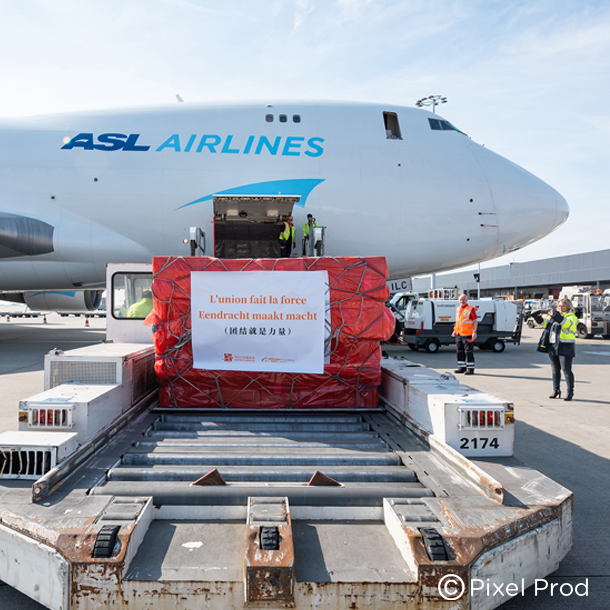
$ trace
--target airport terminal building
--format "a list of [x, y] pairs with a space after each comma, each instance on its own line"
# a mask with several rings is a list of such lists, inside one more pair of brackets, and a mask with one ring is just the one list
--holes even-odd
[[[545, 298], [550, 295], [558, 297], [562, 286], [581, 285], [589, 285], [604, 290], [610, 287], [610, 248], [591, 252], [557, 257], [521, 263], [514, 263], [480, 270], [480, 285], [481, 295], [494, 297], [505, 296], [517, 299], [528, 299]], [[440, 288], [450, 288], [457, 287], [475, 297], [477, 293], [477, 283], [475, 277], [479, 270], [475, 269], [436, 275], [413, 278], [413, 290], [421, 293], [428, 291], [431, 287]]]

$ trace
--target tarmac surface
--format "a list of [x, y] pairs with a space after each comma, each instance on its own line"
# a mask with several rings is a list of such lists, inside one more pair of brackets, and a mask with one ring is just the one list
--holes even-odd
[[[475, 350], [477, 374], [463, 379], [468, 385], [514, 403], [516, 416], [515, 455], [524, 462], [571, 490], [575, 494], [574, 525], [574, 546], [557, 571], [548, 577], [548, 589], [535, 592], [533, 587], [511, 599], [504, 593], [502, 610], [607, 610], [610, 606], [610, 458], [610, 342], [602, 339], [577, 341], [577, 355], [573, 368], [576, 380], [574, 401], [570, 402], [548, 399], [552, 389], [550, 365], [547, 355], [535, 351], [540, 332], [525, 327], [522, 345], [508, 345], [503, 353]], [[105, 319], [92, 318], [87, 329], [83, 318], [61, 318], [56, 314], [49, 314], [45, 325], [41, 319], [0, 319], [0, 432], [17, 429], [18, 401], [43, 390], [43, 354], [54, 348], [69, 350], [105, 339]], [[441, 372], [455, 369], [455, 349], [443, 346], [437, 354], [409, 350], [405, 347], [386, 345], [384, 350], [393, 355], [400, 355]], [[39, 610], [43, 607], [7, 585], [0, 585], [0, 610]], [[572, 586], [589, 581], [587, 596], [565, 595]], [[584, 592], [584, 583], [578, 590]]]

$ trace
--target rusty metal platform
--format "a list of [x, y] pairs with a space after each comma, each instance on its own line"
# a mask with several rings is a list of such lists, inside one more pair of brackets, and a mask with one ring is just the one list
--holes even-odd
[[[479, 599], [467, 589], [469, 578], [518, 578], [526, 566], [529, 579], [550, 573], [571, 546], [572, 493], [512, 458], [470, 461], [412, 433], [389, 410], [373, 413], [230, 413], [226, 411], [180, 414], [146, 411], [136, 417], [46, 499], [32, 504], [32, 485], [21, 481], [0, 481], [0, 578], [54, 610], [96, 610], [108, 607], [165, 610], [198, 610], [202, 608], [400, 608], [492, 608], [488, 599]], [[119, 527], [109, 558], [92, 557], [102, 526]], [[455, 600], [446, 600], [437, 586], [444, 575], [460, 576], [465, 582], [464, 594]]]

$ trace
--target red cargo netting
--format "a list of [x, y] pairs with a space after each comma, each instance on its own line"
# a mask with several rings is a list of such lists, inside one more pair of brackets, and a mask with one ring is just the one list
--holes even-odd
[[[205, 257], [154, 257], [153, 262], [153, 286], [154, 308], [148, 320], [154, 325], [154, 340], [156, 355], [155, 371], [160, 382], [160, 408], [293, 408], [376, 408], [380, 381], [381, 341], [389, 339], [394, 329], [394, 317], [384, 304], [389, 296], [387, 285], [388, 268], [384, 257], [338, 257], [283, 259], [220, 259]], [[328, 270], [331, 320], [330, 364], [325, 365], [323, 374], [220, 371], [194, 369], [191, 340], [191, 271], [271, 271], [275, 270], [289, 271]]]

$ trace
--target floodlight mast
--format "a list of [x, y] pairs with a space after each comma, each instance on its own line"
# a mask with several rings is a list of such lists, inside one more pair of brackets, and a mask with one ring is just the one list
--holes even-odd
[[418, 100], [415, 105], [418, 107], [432, 106], [433, 113], [435, 113], [435, 109], [437, 105], [443, 104], [447, 102], [447, 98], [443, 96], [439, 95], [431, 95]]

